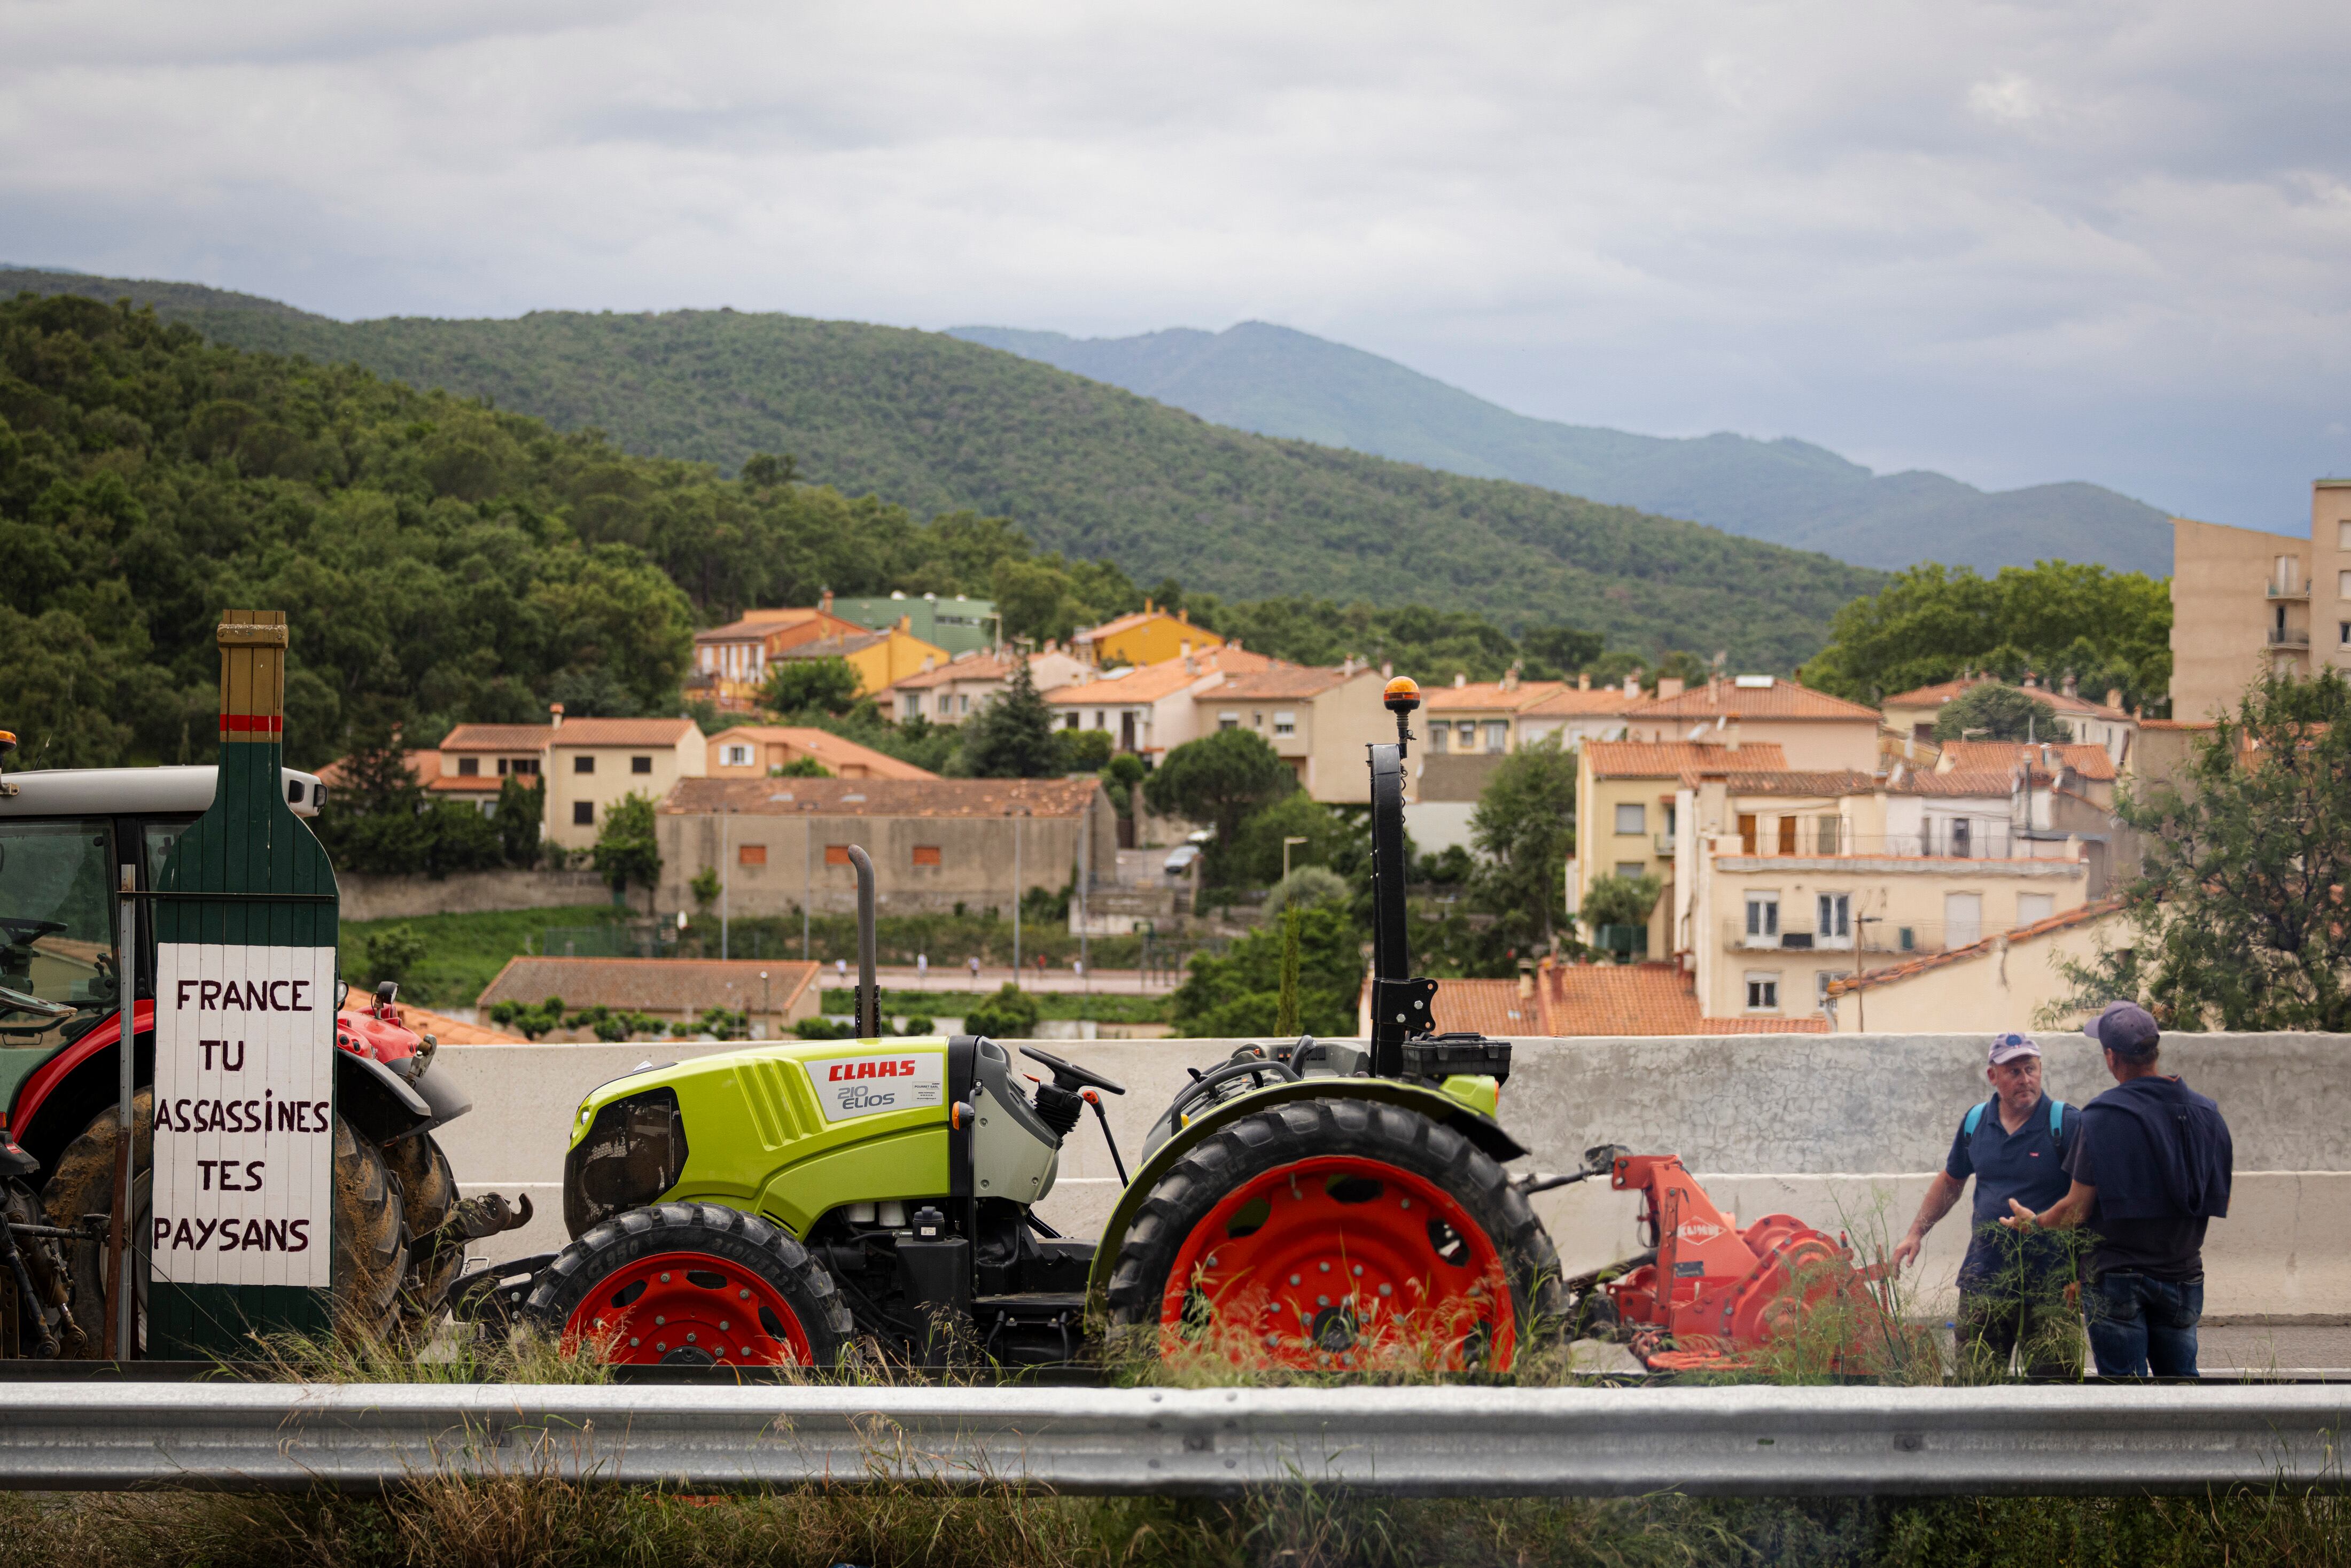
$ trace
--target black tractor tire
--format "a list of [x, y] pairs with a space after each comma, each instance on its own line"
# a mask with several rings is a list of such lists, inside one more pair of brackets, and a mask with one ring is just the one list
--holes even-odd
[[[346, 1331], [386, 1336], [397, 1328], [397, 1301], [408, 1250], [398, 1182], [387, 1170], [381, 1155], [338, 1116], [334, 1125], [336, 1244], [330, 1272], [336, 1321]], [[76, 1226], [84, 1215], [113, 1213], [115, 1159], [119, 1131], [111, 1107], [99, 1111], [64, 1152], [42, 1194], [43, 1209], [53, 1224]], [[77, 1245], [71, 1249], [72, 1309], [89, 1336], [88, 1356], [97, 1356], [111, 1301], [106, 1249]], [[152, 1091], [141, 1089], [134, 1099], [133, 1149], [134, 1202], [142, 1228], [152, 1209]], [[144, 1311], [135, 1316], [135, 1335], [145, 1344]]]
[[1553, 1334], [1568, 1304], [1555, 1248], [1533, 1210], [1499, 1166], [1458, 1133], [1414, 1110], [1364, 1100], [1333, 1097], [1294, 1102], [1239, 1119], [1210, 1134], [1185, 1154], [1154, 1184], [1120, 1242], [1107, 1292], [1109, 1320], [1147, 1354], [1155, 1354], [1158, 1335], [1133, 1331], [1158, 1328], [1169, 1276], [1188, 1239], [1228, 1195], [1270, 1172], [1317, 1156], [1340, 1155], [1395, 1166], [1419, 1176], [1449, 1196], [1485, 1233], [1503, 1265], [1512, 1300], [1516, 1343], [1521, 1354], [1541, 1335]]
[[453, 1168], [444, 1150], [428, 1133], [396, 1141], [383, 1152], [388, 1169], [397, 1182], [402, 1197], [403, 1220], [410, 1239], [406, 1270], [401, 1285], [400, 1312], [404, 1329], [413, 1333], [423, 1331], [438, 1314], [448, 1288], [463, 1267], [466, 1250], [462, 1242], [439, 1246], [434, 1238], [455, 1207], [459, 1194]]
[[[699, 1254], [758, 1279], [790, 1308], [807, 1342], [811, 1366], [819, 1370], [837, 1369], [850, 1354], [855, 1331], [852, 1315], [830, 1273], [789, 1233], [761, 1218], [716, 1203], [664, 1203], [621, 1213], [590, 1228], [566, 1247], [536, 1281], [523, 1307], [523, 1318], [551, 1336], [567, 1336], [577, 1315], [598, 1289], [642, 1260], [673, 1253]], [[634, 1355], [616, 1341], [614, 1360], [653, 1360], [650, 1355]], [[672, 1351], [668, 1359], [683, 1362], [701, 1354]]]

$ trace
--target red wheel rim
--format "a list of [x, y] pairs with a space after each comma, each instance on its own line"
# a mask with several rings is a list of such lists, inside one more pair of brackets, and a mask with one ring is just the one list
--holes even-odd
[[1168, 1276], [1161, 1313], [1163, 1354], [1202, 1350], [1300, 1369], [1358, 1368], [1405, 1358], [1455, 1370], [1480, 1361], [1506, 1369], [1514, 1353], [1515, 1311], [1502, 1262], [1488, 1234], [1447, 1193], [1417, 1175], [1378, 1160], [1326, 1155], [1280, 1167], [1228, 1194], [1186, 1240]]
[[733, 1261], [700, 1252], [676, 1251], [658, 1254], [626, 1264], [601, 1279], [567, 1322], [563, 1343], [569, 1351], [588, 1341], [601, 1345], [609, 1361], [624, 1364], [811, 1365], [813, 1360], [805, 1329], [785, 1299], [761, 1275]]

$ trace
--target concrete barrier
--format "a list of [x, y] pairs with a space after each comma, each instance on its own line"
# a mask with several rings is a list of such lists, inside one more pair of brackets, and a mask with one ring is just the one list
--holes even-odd
[[[1542, 1169], [1569, 1170], [1600, 1142], [1681, 1155], [1718, 1202], [1745, 1223], [1776, 1211], [1851, 1234], [1867, 1250], [1900, 1236], [1942, 1161], [1965, 1108], [1985, 1097], [1982, 1036], [1835, 1036], [1519, 1040], [1500, 1116]], [[2165, 1065], [2220, 1103], [2235, 1138], [2237, 1176], [2231, 1215], [2209, 1228], [2207, 1314], [2308, 1321], [2351, 1316], [2351, 1036], [2273, 1034], [2174, 1036], [2165, 1040]], [[674, 1043], [448, 1047], [440, 1062], [471, 1092], [477, 1110], [445, 1129], [444, 1142], [466, 1190], [528, 1191], [540, 1214], [528, 1232], [499, 1239], [501, 1257], [561, 1246], [559, 1177], [573, 1112], [585, 1092], [647, 1060], [671, 1061], [729, 1047]], [[1223, 1058], [1238, 1041], [1051, 1041], [1049, 1049], [1126, 1083], [1130, 1093], [1109, 1100], [1112, 1124], [1131, 1168], [1147, 1129], [1196, 1067]], [[1592, 1182], [1539, 1196], [1536, 1203], [1570, 1270], [1596, 1267], [1635, 1251], [1635, 1197]], [[1091, 1117], [1069, 1139], [1059, 1184], [1038, 1212], [1066, 1235], [1097, 1234], [1120, 1186]], [[2094, 1046], [2076, 1034], [2043, 1038], [2051, 1092], [2078, 1105], [2110, 1085]], [[1946, 1311], [1968, 1231], [1963, 1209], [1937, 1228], [1915, 1277], [1926, 1310]]]

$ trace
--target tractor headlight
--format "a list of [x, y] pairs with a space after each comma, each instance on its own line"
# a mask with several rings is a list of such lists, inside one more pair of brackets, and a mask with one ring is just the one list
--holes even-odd
[[613, 1214], [652, 1203], [676, 1184], [689, 1152], [675, 1092], [664, 1087], [631, 1095], [604, 1105], [566, 1159], [564, 1209], [567, 1230], [575, 1238]]

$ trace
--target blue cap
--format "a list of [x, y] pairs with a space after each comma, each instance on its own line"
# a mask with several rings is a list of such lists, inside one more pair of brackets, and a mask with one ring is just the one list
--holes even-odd
[[2024, 1057], [2040, 1058], [2043, 1053], [2032, 1037], [2022, 1032], [2010, 1031], [1996, 1036], [1991, 1042], [1989, 1054], [1989, 1064], [1998, 1065]]
[[2158, 1045], [2160, 1030], [2152, 1015], [2134, 1002], [2117, 1000], [2109, 1002], [2097, 1018], [2085, 1024], [2083, 1032], [2093, 1040], [2126, 1058], [2141, 1059], [2153, 1053]]

